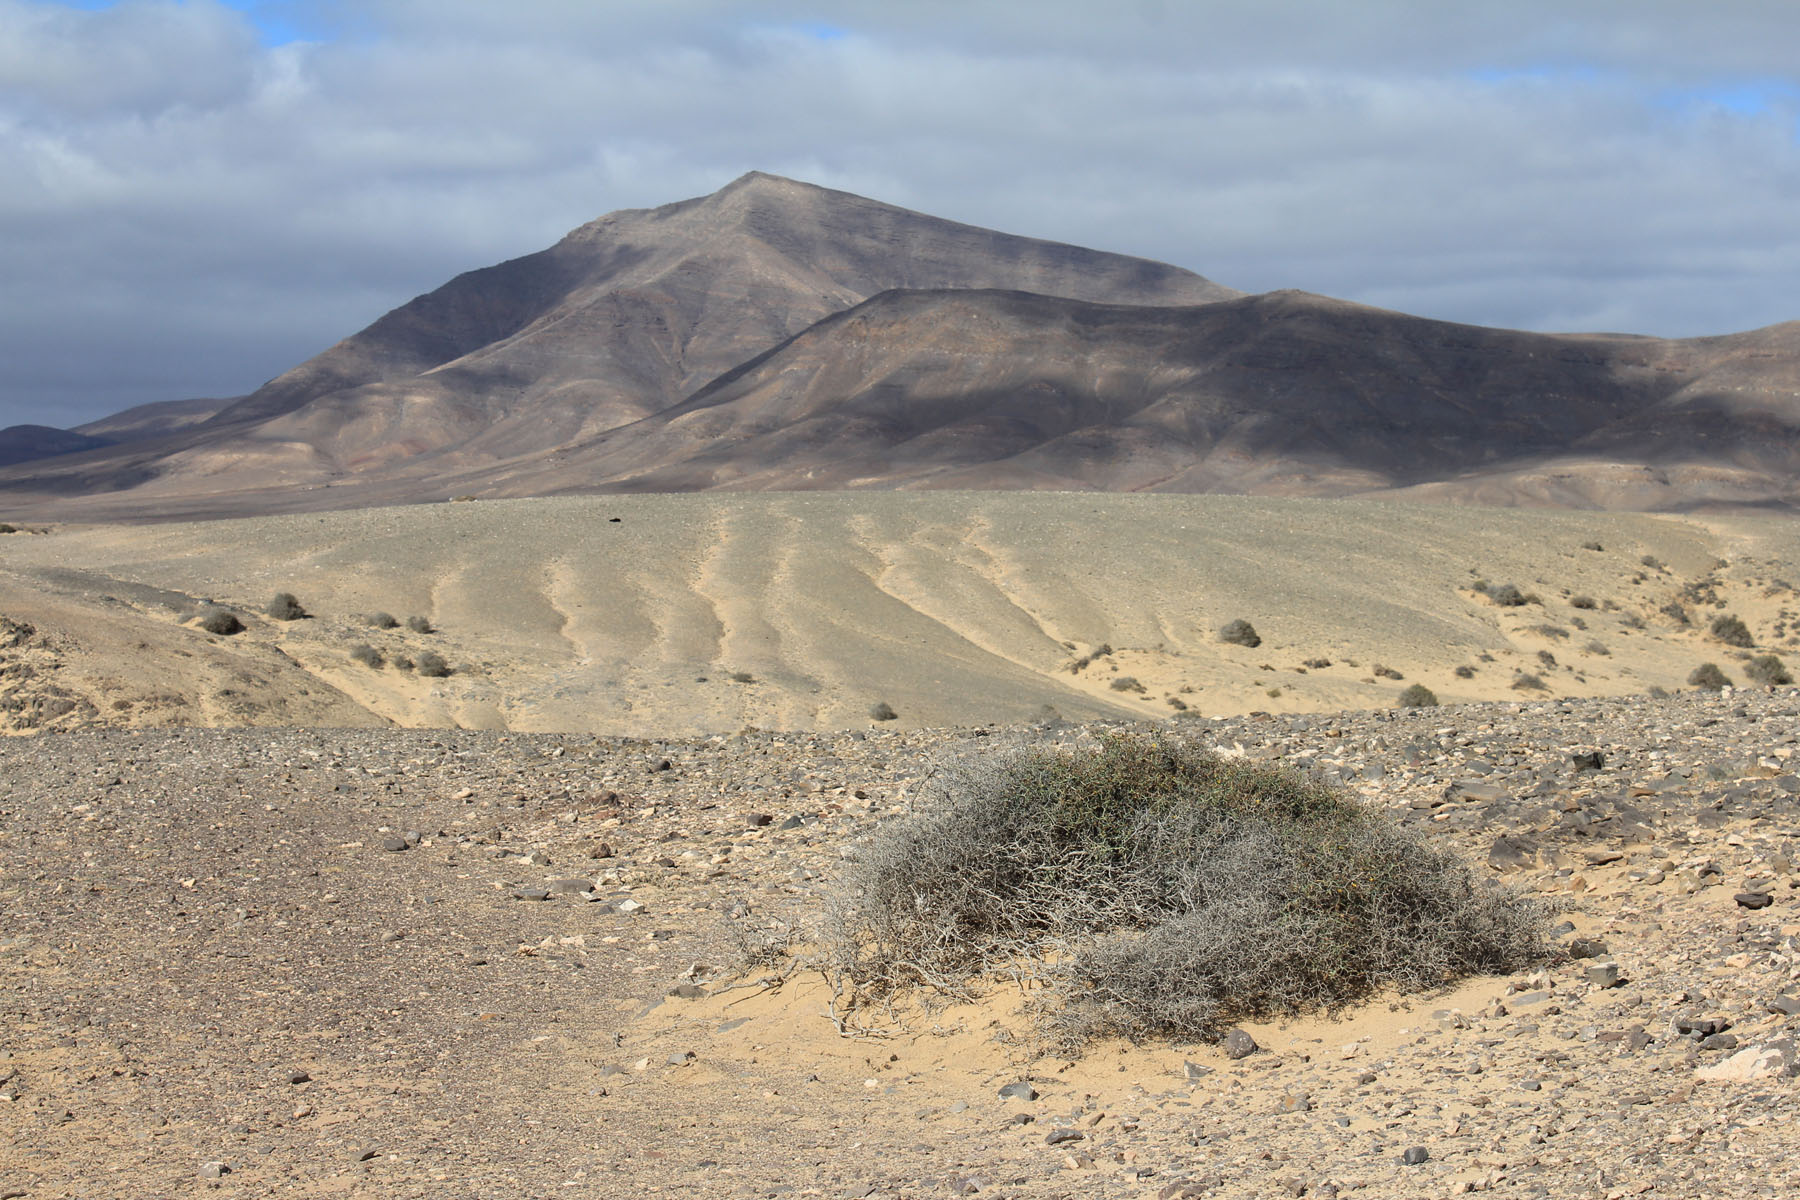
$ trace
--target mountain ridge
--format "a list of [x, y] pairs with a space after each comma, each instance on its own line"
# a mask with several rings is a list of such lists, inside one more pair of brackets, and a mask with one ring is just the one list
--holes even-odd
[[[143, 424], [150, 435], [0, 469], [0, 493], [21, 509], [105, 514], [259, 511], [592, 491], [865, 487], [1073, 488], [1325, 495], [1481, 495], [1532, 504], [1553, 493], [1595, 505], [1720, 503], [1720, 488], [1606, 491], [1619, 472], [1726, 480], [1726, 503], [1791, 504], [1800, 492], [1800, 321], [1714, 338], [1667, 340], [1620, 334], [1537, 334], [1439, 322], [1291, 289], [1248, 296], [1171, 265], [986, 230], [754, 171], [707, 196], [602, 215], [539, 252], [459, 275], [208, 416]], [[1545, 491], [1539, 478], [1547, 469], [1585, 481]]]

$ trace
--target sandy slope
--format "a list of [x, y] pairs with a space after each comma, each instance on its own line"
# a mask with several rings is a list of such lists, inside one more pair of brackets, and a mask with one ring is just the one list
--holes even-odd
[[[1780, 615], [1800, 607], [1786, 581], [1800, 579], [1800, 533], [1780, 518], [1713, 519], [1175, 495], [863, 493], [626, 496], [448, 504], [160, 526], [61, 527], [0, 538], [0, 612], [58, 639], [57, 665], [13, 689], [54, 678], [90, 699], [97, 720], [136, 724], [357, 723], [666, 735], [759, 728], [865, 727], [872, 703], [889, 703], [907, 726], [1032, 719], [1048, 704], [1067, 717], [1324, 710], [1390, 706], [1406, 683], [1423, 682], [1445, 701], [1615, 694], [1679, 687], [1701, 660], [1740, 674], [1735, 653], [1660, 612], [1677, 599], [1701, 622], [1724, 608], [1748, 620], [1762, 648], [1792, 646], [1800, 632]], [[435, 648], [457, 668], [447, 680], [362, 665], [348, 655], [361, 642], [392, 658]], [[198, 597], [238, 606], [252, 627], [234, 638], [213, 638], [181, 622]], [[276, 590], [296, 593], [315, 618], [281, 623], [255, 614]], [[438, 633], [369, 629], [357, 614], [425, 615]], [[1501, 609], [1472, 587], [1512, 582], [1542, 602]], [[1220, 644], [1216, 629], [1241, 616], [1265, 639], [1257, 649]], [[119, 676], [158, 682], [124, 710], [111, 703]], [[261, 666], [228, 681], [203, 662]], [[1514, 691], [1520, 672], [1539, 675], [1548, 691]]]

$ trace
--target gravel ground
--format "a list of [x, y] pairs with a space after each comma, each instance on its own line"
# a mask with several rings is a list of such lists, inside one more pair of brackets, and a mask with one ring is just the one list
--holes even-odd
[[491, 1196], [1394, 1196], [1759, 1196], [1800, 1194], [1793, 1078], [1795, 995], [1800, 694], [1770, 691], [1183, 722], [1202, 743], [1319, 772], [1567, 910], [1560, 944], [1594, 954], [1395, 1007], [1251, 1028], [1259, 1052], [1232, 1060], [1217, 1046], [1101, 1046], [1081, 1062], [1025, 1059], [977, 1023], [842, 1038], [795, 976], [783, 990], [733, 976], [733, 927], [815, 914], [843, 853], [923, 795], [944, 760], [1025, 739], [1092, 740], [1102, 725], [785, 735], [757, 732], [678, 742], [453, 731], [213, 730], [72, 732], [0, 744], [0, 1197], [196, 1195]]

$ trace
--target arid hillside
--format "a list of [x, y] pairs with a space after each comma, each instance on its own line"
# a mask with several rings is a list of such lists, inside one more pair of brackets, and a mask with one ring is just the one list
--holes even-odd
[[[12, 727], [364, 723], [666, 736], [739, 730], [868, 728], [881, 704], [905, 727], [1106, 716], [1140, 718], [1392, 707], [1403, 688], [1422, 683], [1445, 702], [1608, 695], [1683, 688], [1695, 667], [1713, 661], [1740, 683], [1750, 657], [1800, 647], [1800, 534], [1784, 518], [1696, 518], [1210, 496], [869, 491], [852, 493], [640, 495], [462, 503], [152, 526], [32, 527], [0, 537], [0, 614], [24, 627], [0, 685]], [[245, 631], [209, 634], [195, 618], [213, 606], [231, 610]], [[1728, 645], [1709, 631], [1718, 616], [1741, 618], [1751, 645]], [[311, 615], [282, 621], [264, 610], [283, 591]], [[1258, 645], [1227, 642], [1219, 630], [1240, 618], [1255, 627]], [[426, 652], [442, 656], [449, 674], [420, 673]]]

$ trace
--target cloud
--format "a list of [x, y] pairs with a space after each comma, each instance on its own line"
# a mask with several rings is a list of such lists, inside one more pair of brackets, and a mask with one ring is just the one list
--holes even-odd
[[363, 3], [131, 0], [91, 10], [33, 0], [0, 0], [0, 302], [0, 420], [68, 424], [144, 400], [241, 393], [459, 271], [538, 249], [600, 212], [704, 194], [750, 168], [776, 171], [973, 223], [1170, 260], [1241, 288], [1300, 287], [1444, 318], [1534, 328], [1613, 328], [1668, 335], [1718, 332], [1800, 317], [1791, 298], [1800, 248], [1789, 210], [1800, 189], [1800, 72], [1790, 60], [1800, 19], [1787, 4], [1616, 2], [1468, 5], [1372, 0], [1362, 4], [1039, 0], [1026, 24], [1015, 4], [560, 0], [367, 0]]

